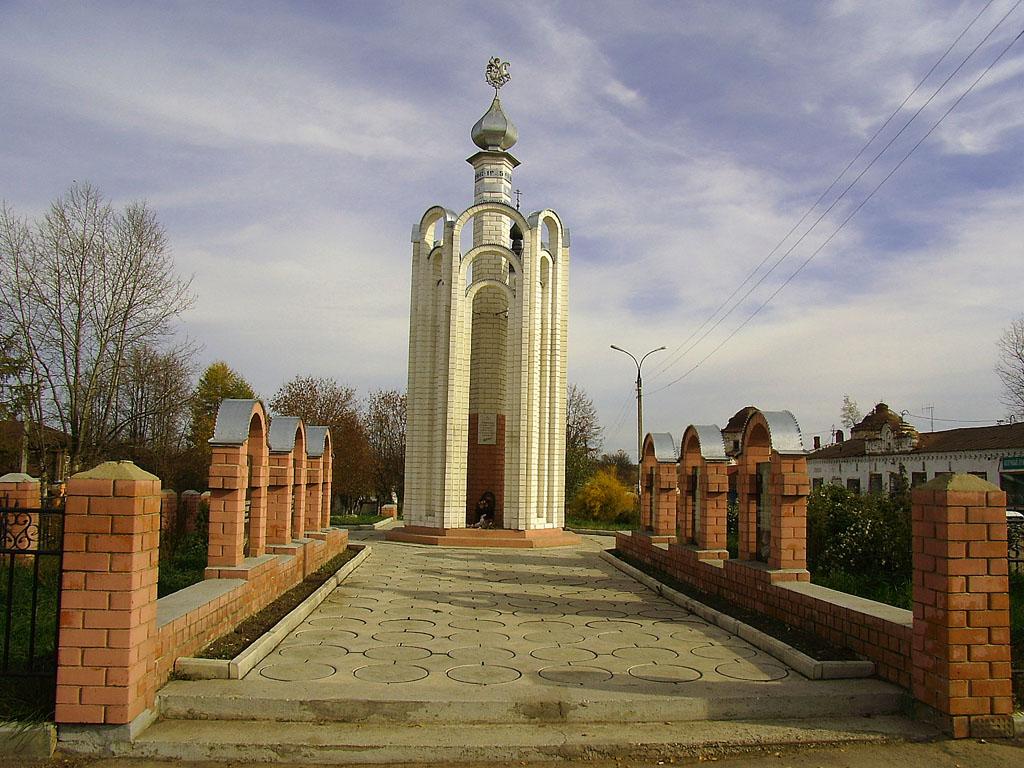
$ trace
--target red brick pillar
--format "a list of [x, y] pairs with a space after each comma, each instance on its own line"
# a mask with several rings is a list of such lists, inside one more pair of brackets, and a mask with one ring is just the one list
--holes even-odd
[[190, 533], [195, 531], [197, 526], [199, 507], [201, 497], [199, 492], [195, 490], [187, 490], [182, 492], [181, 497], [181, 503], [183, 518], [183, 528], [185, 532]]
[[657, 486], [657, 492], [652, 529], [654, 534], [660, 536], [676, 536], [676, 513], [678, 494], [677, 488], [676, 467], [674, 463], [660, 461], [655, 464], [655, 482]]
[[71, 477], [67, 484], [62, 587], [55, 720], [61, 724], [129, 724], [152, 707], [155, 697], [156, 637], [156, 605], [161, 497], [159, 479], [127, 461], [105, 463]]
[[161, 492], [161, 530], [165, 533], [173, 533], [177, 531], [178, 527], [178, 497], [176, 492], [172, 489], [166, 489]]
[[956, 737], [1012, 735], [1012, 697], [1010, 652], [1006, 507], [1006, 494], [988, 482], [969, 475], [954, 475], [934, 479], [912, 491], [913, 579], [913, 608], [912, 685], [914, 697], [937, 712], [943, 725]]
[[770, 476], [772, 513], [770, 553], [768, 563], [770, 569], [806, 569], [807, 498], [810, 492], [806, 457], [794, 455], [781, 455], [773, 450], [770, 458], [771, 466]]
[[268, 546], [289, 544], [291, 540], [290, 517], [294, 476], [291, 451], [286, 453], [271, 453], [269, 457], [269, 478], [267, 492], [267, 528], [266, 541]]
[[219, 567], [234, 567], [240, 565], [244, 558], [244, 523], [246, 487], [248, 482], [246, 447], [242, 445], [214, 446], [209, 474], [210, 495], [209, 502], [209, 524], [208, 567], [215, 569]]
[[728, 465], [723, 461], [704, 462], [699, 491], [702, 495], [701, 508], [703, 512], [697, 538], [697, 545], [700, 550], [709, 551], [718, 551], [723, 559], [727, 557], [727, 512], [729, 484], [728, 479]]

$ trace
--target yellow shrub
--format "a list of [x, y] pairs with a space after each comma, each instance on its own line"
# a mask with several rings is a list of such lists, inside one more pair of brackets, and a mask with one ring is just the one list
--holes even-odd
[[630, 522], [634, 515], [636, 496], [617, 477], [613, 467], [599, 469], [579, 490], [570, 505], [570, 512], [574, 517], [604, 521], [609, 523]]

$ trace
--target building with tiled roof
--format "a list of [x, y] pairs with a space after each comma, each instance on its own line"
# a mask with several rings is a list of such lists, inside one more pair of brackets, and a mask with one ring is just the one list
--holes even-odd
[[850, 438], [812, 452], [808, 457], [808, 469], [813, 488], [828, 483], [841, 485], [858, 492], [889, 492], [904, 478], [913, 487], [939, 476], [952, 473], [974, 474], [999, 486], [1008, 493], [1008, 507], [1024, 511], [1024, 423], [956, 429], [921, 434], [883, 403], [879, 403], [864, 419], [852, 428]]

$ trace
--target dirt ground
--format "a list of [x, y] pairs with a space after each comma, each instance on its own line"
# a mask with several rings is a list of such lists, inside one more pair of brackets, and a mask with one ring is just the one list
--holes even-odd
[[[961, 740], [922, 743], [873, 744], [774, 749], [760, 749], [728, 754], [709, 749], [685, 758], [632, 761], [583, 761], [544, 763], [517, 763], [528, 768], [647, 768], [665, 765], [687, 766], [713, 764], [718, 768], [738, 768], [748, 766], [765, 766], [771, 768], [885, 768], [892, 765], [901, 768], [1012, 768], [1024, 766], [1024, 740], [1006, 741]], [[170, 764], [158, 761], [121, 758], [80, 758], [31, 761], [10, 756], [0, 756], [0, 768], [165, 768]], [[188, 763], [174, 762], [175, 768], [236, 768], [243, 763]], [[451, 768], [451, 763], [409, 763], [400, 765], [391, 763], [391, 768]], [[460, 763], [454, 768], [494, 768], [495, 763]], [[352, 768], [343, 764], [334, 768]]]

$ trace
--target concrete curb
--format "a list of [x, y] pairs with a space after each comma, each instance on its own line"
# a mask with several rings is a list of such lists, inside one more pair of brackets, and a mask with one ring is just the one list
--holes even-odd
[[665, 585], [616, 557], [608, 551], [601, 551], [600, 557], [618, 569], [672, 602], [730, 633], [736, 635], [791, 667], [806, 678], [813, 680], [844, 679], [873, 677], [875, 670], [874, 663], [869, 661], [818, 661], [783, 642], [734, 618], [709, 607]]
[[181, 657], [175, 661], [174, 671], [192, 679], [241, 679], [268, 655], [285, 637], [305, 620], [347, 576], [367, 558], [372, 550], [371, 546], [350, 544], [353, 549], [360, 548], [360, 552], [343, 566], [323, 584], [277, 623], [272, 629], [231, 660], [207, 659], [192, 657]]
[[602, 529], [593, 529], [572, 527], [566, 526], [565, 530], [582, 535], [592, 535], [614, 537], [617, 531]]
[[397, 521], [397, 518], [386, 518], [371, 524], [343, 524], [335, 525], [332, 527], [343, 529], [350, 531], [360, 531], [387, 530], [394, 526]]
[[53, 723], [0, 723], [0, 755], [16, 756], [24, 758], [49, 758], [53, 755], [57, 741], [57, 729]]

